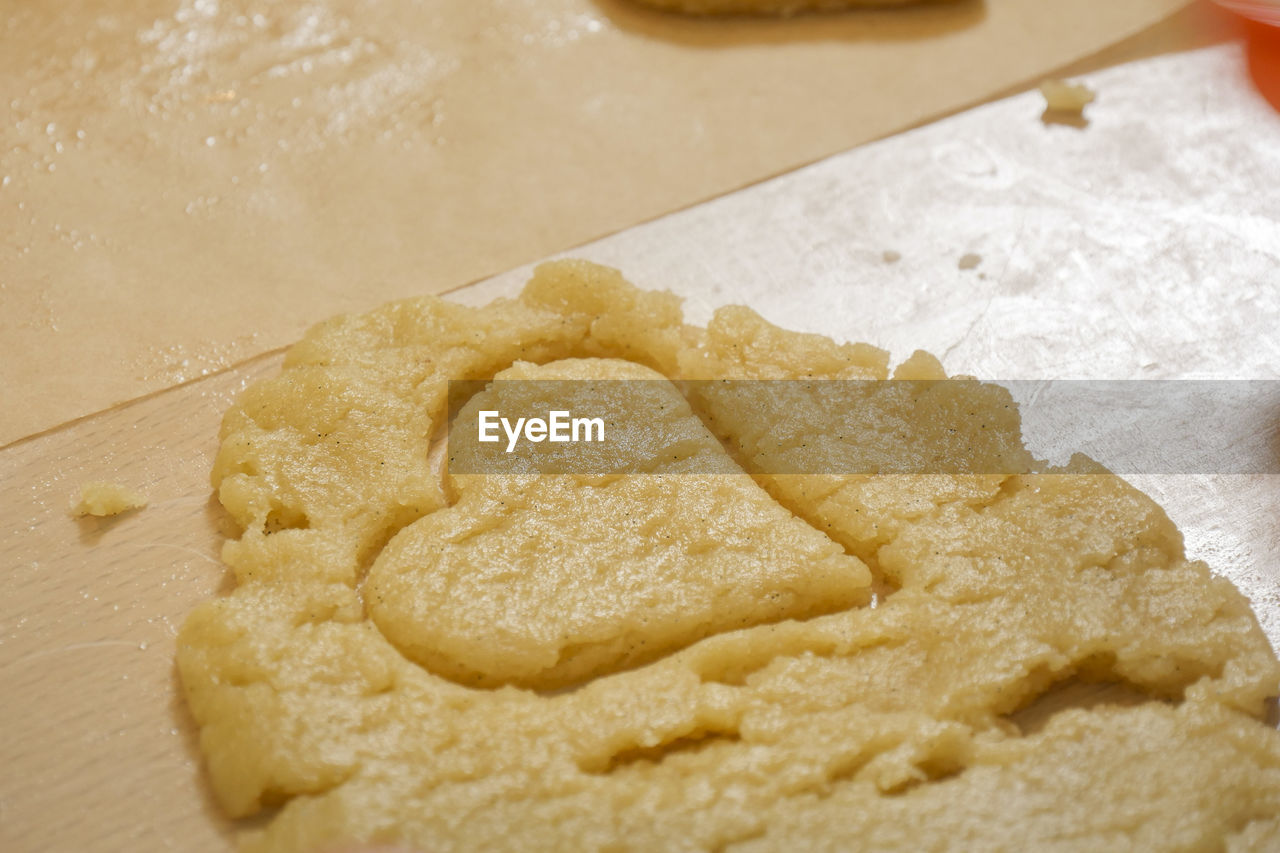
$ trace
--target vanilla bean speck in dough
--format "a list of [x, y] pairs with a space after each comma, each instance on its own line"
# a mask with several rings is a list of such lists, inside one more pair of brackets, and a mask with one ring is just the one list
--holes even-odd
[[[247, 851], [308, 851], [350, 842], [395, 842], [433, 853], [450, 850], [921, 850], [1274, 849], [1280, 837], [1280, 734], [1262, 721], [1280, 685], [1280, 666], [1241, 593], [1201, 563], [1186, 561], [1179, 533], [1152, 500], [1083, 458], [1049, 471], [1021, 448], [1016, 415], [988, 385], [939, 381], [927, 399], [866, 390], [836, 441], [819, 435], [794, 400], [678, 384], [691, 379], [944, 379], [938, 361], [920, 352], [891, 372], [886, 352], [777, 329], [746, 308], [722, 308], [705, 329], [686, 325], [674, 295], [636, 290], [613, 271], [577, 261], [541, 266], [521, 296], [476, 309], [425, 297], [315, 326], [290, 352], [281, 375], [249, 387], [226, 416], [212, 482], [244, 534], [223, 548], [238, 587], [192, 612], [179, 636], [178, 667], [219, 805], [233, 817], [281, 807], [264, 828], [244, 831]], [[685, 437], [651, 474], [503, 478], [445, 473], [431, 439], [448, 415], [448, 380], [514, 378], [647, 378], [672, 400], [667, 428]], [[831, 472], [868, 470], [908, 448], [958, 473], [779, 475], [798, 446], [831, 460]], [[1077, 681], [1118, 685], [1101, 699], [1035, 717], [1024, 709]], [[935, 414], [963, 406], [985, 415], [960, 437]]]

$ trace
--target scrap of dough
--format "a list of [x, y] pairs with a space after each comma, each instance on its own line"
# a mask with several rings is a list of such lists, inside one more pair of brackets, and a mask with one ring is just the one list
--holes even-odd
[[145, 496], [133, 489], [120, 484], [103, 481], [93, 481], [84, 484], [81, 488], [79, 498], [72, 508], [72, 514], [78, 517], [88, 516], [103, 517], [113, 516], [131, 510], [145, 507], [148, 502]]
[[[675, 297], [635, 290], [614, 271], [575, 261], [541, 266], [520, 297], [470, 309], [435, 299], [410, 300], [314, 328], [290, 354], [282, 374], [248, 390], [227, 415], [213, 482], [245, 533], [223, 550], [239, 587], [193, 611], [179, 635], [178, 666], [218, 801], [234, 817], [281, 806], [266, 826], [243, 834], [246, 851], [309, 851], [347, 842], [398, 843], [425, 850], [1014, 849], [1266, 849], [1280, 841], [1280, 734], [1260, 721], [1280, 682], [1280, 665], [1241, 593], [1184, 554], [1179, 533], [1154, 501], [1085, 459], [1051, 470], [1026, 455], [1007, 396], [975, 381], [946, 381], [936, 358], [916, 353], [891, 375], [923, 384], [854, 385], [847, 440], [818, 442], [832, 473], [777, 474], [815, 419], [801, 391], [818, 379], [889, 379], [886, 352], [778, 329], [744, 307], [720, 309], [705, 330], [684, 324]], [[692, 383], [686, 403], [763, 490], [727, 485], [709, 495], [660, 489], [666, 474], [556, 478], [440, 476], [430, 442], [448, 414], [448, 379], [487, 380], [516, 364], [513, 375], [652, 375], [621, 360], [674, 379], [804, 380], [776, 398]], [[1127, 701], [1062, 710], [1051, 705], [1060, 685], [1076, 680], [1119, 683]], [[732, 535], [774, 516], [772, 538], [813, 556], [749, 566], [755, 545]], [[764, 598], [781, 583], [817, 605], [792, 619]], [[943, 464], [942, 472], [876, 475], [858, 466], [910, 464], [916, 455]], [[711, 459], [724, 460], [691, 420], [673, 419]], [[697, 574], [646, 559], [684, 549]], [[861, 603], [863, 564], [880, 590], [874, 607]], [[1044, 724], [1023, 731], [1018, 711], [1034, 703]], [[640, 639], [662, 646], [656, 653], [632, 655]]]
[[1046, 108], [1050, 113], [1082, 115], [1085, 107], [1096, 99], [1095, 93], [1083, 84], [1075, 84], [1059, 79], [1046, 79], [1039, 84], [1039, 88], [1046, 101]]

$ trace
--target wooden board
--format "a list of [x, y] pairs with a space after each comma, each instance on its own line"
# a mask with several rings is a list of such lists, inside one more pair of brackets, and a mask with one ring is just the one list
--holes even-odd
[[[227, 575], [218, 558], [221, 541], [234, 526], [211, 494], [208, 481], [222, 411], [245, 384], [279, 368], [280, 354], [270, 354], [231, 370], [88, 418], [11, 446], [0, 453], [0, 525], [9, 591], [0, 603], [0, 820], [0, 850], [221, 850], [231, 846], [231, 824], [217, 814], [200, 771], [194, 725], [180, 699], [174, 663], [174, 635], [190, 607], [225, 588]], [[83, 482], [102, 479], [141, 488], [151, 502], [145, 509], [108, 519], [72, 518], [68, 510]]]

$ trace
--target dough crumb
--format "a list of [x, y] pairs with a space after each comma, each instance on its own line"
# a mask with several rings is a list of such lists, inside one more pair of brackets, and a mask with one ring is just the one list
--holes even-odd
[[982, 257], [974, 253], [967, 253], [958, 260], [958, 268], [961, 270], [970, 270], [974, 269], [980, 265], [982, 261]]
[[131, 510], [145, 507], [148, 502], [145, 496], [133, 489], [119, 484], [102, 481], [95, 481], [84, 484], [81, 488], [79, 499], [72, 507], [72, 514], [77, 517], [91, 516], [98, 517], [114, 516]]
[[885, 250], [882, 255], [883, 261], [888, 264], [894, 264], [900, 261], [902, 257], [901, 253], [895, 250]]
[[1066, 124], [1078, 127], [1087, 126], [1088, 122], [1083, 113], [1086, 106], [1096, 100], [1096, 94], [1085, 85], [1073, 83], [1059, 79], [1048, 79], [1041, 82], [1039, 88], [1046, 102], [1046, 108], [1041, 118], [1045, 124]]

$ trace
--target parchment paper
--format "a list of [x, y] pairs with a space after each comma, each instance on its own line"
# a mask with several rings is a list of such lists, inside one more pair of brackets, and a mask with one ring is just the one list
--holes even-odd
[[83, 7], [70, 2], [6, 3], [0, 60], [0, 312], [0, 444], [202, 374], [287, 342], [320, 317], [408, 294], [445, 290], [725, 192], [985, 98], [1137, 32], [1182, 5], [1185, 0], [1074, 0], [973, 0], [782, 21], [680, 19], [613, 0], [438, 0], [418, 4], [361, 0], [108, 0]]

